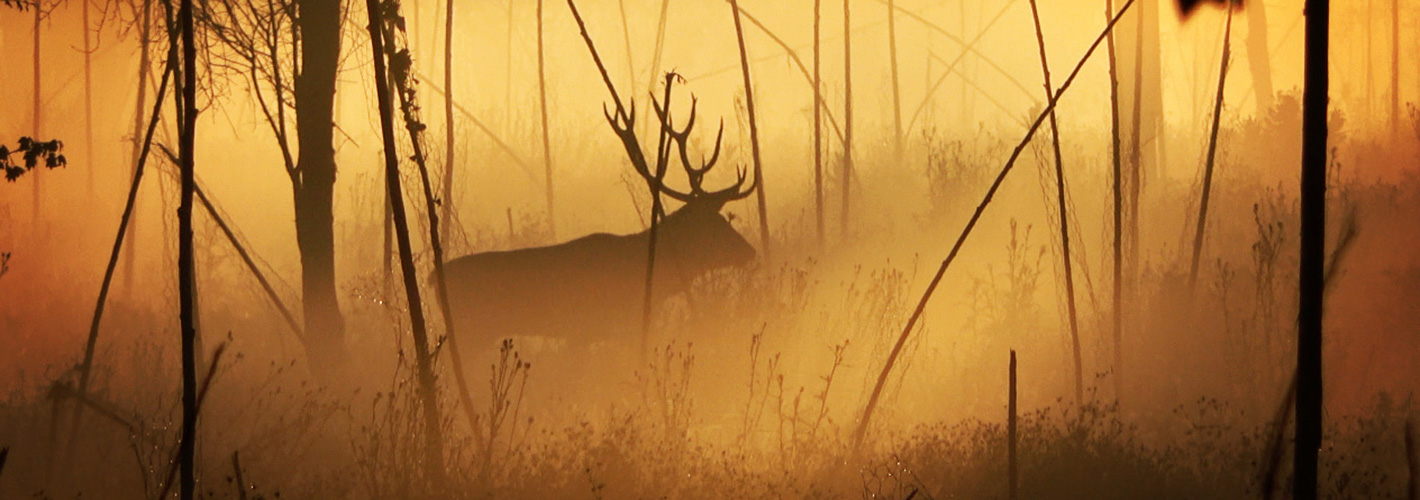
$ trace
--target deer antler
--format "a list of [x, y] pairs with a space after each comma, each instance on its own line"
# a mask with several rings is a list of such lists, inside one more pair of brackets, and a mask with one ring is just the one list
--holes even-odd
[[[684, 82], [684, 78], [674, 72], [666, 72], [664, 96], [659, 102], [653, 93], [649, 96], [660, 124], [654, 170], [648, 162], [635, 133], [635, 99], [624, 106], [592, 41], [583, 20], [573, 2], [569, 0], [569, 5], [595, 63], [612, 97], [615, 107], [614, 113], [603, 103], [604, 116], [623, 144], [634, 170], [658, 192], [684, 203], [696, 201], [719, 204], [747, 197], [758, 187], [758, 175], [748, 189], [743, 189], [747, 176], [743, 169], [738, 169], [738, 181], [729, 188], [708, 192], [702, 188], [703, 177], [718, 163], [723, 137], [723, 118], [720, 124], [711, 158], [707, 161], [702, 159], [701, 167], [692, 167], [687, 150], [689, 135], [695, 124], [698, 101], [693, 95], [689, 118], [681, 131], [672, 125], [670, 105], [674, 84], [678, 81]], [[690, 192], [683, 192], [666, 186], [664, 180], [673, 145], [678, 150], [682, 165], [688, 176]]]

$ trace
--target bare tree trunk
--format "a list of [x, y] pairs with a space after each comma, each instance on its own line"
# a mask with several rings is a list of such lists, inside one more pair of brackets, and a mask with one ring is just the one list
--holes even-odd
[[1391, 67], [1391, 93], [1390, 127], [1393, 139], [1398, 138], [1401, 127], [1399, 74], [1400, 70], [1399, 48], [1400, 36], [1400, 15], [1399, 0], [1392, 0], [1391, 11], [1392, 48]]
[[370, 36], [383, 141], [386, 189], [388, 190], [399, 251], [401, 268], [414, 340], [419, 397], [422, 403], [425, 427], [424, 434], [426, 447], [425, 470], [430, 481], [443, 482], [443, 450], [437, 397], [427, 336], [427, 330], [413, 258], [411, 241], [401, 190], [393, 120], [393, 113], [382, 31], [383, 21], [380, 17], [380, 3], [376, 0], [367, 0], [366, 5], [369, 17], [368, 31]]
[[336, 169], [333, 144], [333, 104], [340, 52], [341, 20], [341, 0], [303, 0], [296, 22], [300, 37], [301, 67], [294, 83], [299, 153], [297, 171], [293, 179], [293, 199], [295, 210], [297, 241], [301, 255], [303, 302], [307, 349], [314, 372], [323, 377], [332, 376], [345, 359], [343, 320], [338, 304], [334, 269], [333, 198]]
[[[507, 26], [505, 46], [506, 55], [505, 58], [505, 97], [504, 104], [509, 107], [510, 116], [514, 107], [511, 95], [511, 84], [512, 79], [511, 75], [513, 35], [514, 23], [514, 12], [513, 8], [518, 0], [508, 0], [507, 15], [506, 27]], [[511, 124], [512, 120], [506, 120]]]
[[1201, 255], [1211, 193], [1211, 186], [1215, 162], [1216, 150], [1226, 78], [1231, 53], [1230, 49], [1232, 10], [1230, 5], [1225, 23], [1225, 28], [1218, 83], [1207, 152], [1200, 205], [1192, 251], [1189, 278], [1189, 287], [1192, 291], [1195, 286]]
[[196, 49], [194, 39], [193, 0], [182, 0], [179, 14], [183, 49], [182, 120], [180, 140], [180, 160], [181, 194], [178, 215], [180, 316], [181, 330], [183, 427], [178, 459], [180, 466], [180, 499], [191, 500], [196, 496], [195, 454], [198, 407], [196, 333], [196, 281], [194, 268], [192, 214], [194, 183], [195, 126], [197, 111], [195, 94], [196, 84]]
[[[625, 0], [617, 0], [620, 14], [623, 31], [623, 37], [627, 61], [628, 81], [627, 85], [630, 86], [630, 92], [634, 95], [636, 94], [634, 86], [636, 81], [634, 66], [634, 58], [632, 50], [629, 32], [629, 25], [627, 19], [625, 5]], [[539, 15], [539, 26], [542, 25], [541, 15]], [[542, 31], [540, 27], [539, 32], [539, 38]]]
[[[92, 160], [95, 156], [93, 148], [92, 79], [92, 71], [91, 56], [94, 49], [91, 42], [90, 23], [89, 13], [90, 5], [88, 0], [83, 0], [81, 9], [82, 13], [82, 23], [84, 62], [83, 60], [85, 127], [85, 153], [92, 163], [98, 164]], [[88, 195], [92, 200], [94, 187], [94, 173], [96, 169], [87, 168], [87, 187]]]
[[[1115, 41], [1112, 29], [1107, 36], [1107, 50], [1110, 84], [1112, 148], [1113, 242], [1112, 275], [1113, 302], [1111, 314], [1114, 351], [1113, 376], [1116, 400], [1122, 399], [1122, 314], [1123, 310], [1122, 297], [1122, 193], [1121, 157], [1118, 80]], [[1112, 19], [1115, 14], [1112, 0], [1106, 0], [1106, 19]]]
[[658, 24], [652, 62], [648, 72], [649, 75], [647, 89], [648, 93], [653, 92], [657, 80], [660, 76], [660, 68], [664, 45], [665, 31], [670, 0], [662, 0], [659, 10], [658, 19]]
[[770, 261], [772, 242], [770, 238], [769, 225], [767, 218], [766, 198], [761, 169], [761, 159], [759, 137], [753, 94], [753, 87], [749, 69], [749, 62], [737, 0], [730, 0], [737, 37], [744, 86], [751, 139], [756, 191], [762, 253], [766, 262]]
[[[550, 133], [548, 127], [548, 117], [546, 89], [543, 0], [537, 0], [537, 8], [538, 78], [543, 155], [545, 182], [545, 192], [548, 215], [548, 229], [552, 238], [556, 240], [552, 160], [550, 149]], [[628, 33], [628, 58], [630, 53]]]
[[1252, 82], [1258, 109], [1260, 115], [1272, 107], [1273, 91], [1273, 86], [1271, 78], [1270, 55], [1268, 40], [1267, 18], [1265, 2], [1253, 2], [1246, 5], [1248, 22], [1247, 48], [1249, 64], [1251, 70]]
[[850, 221], [850, 194], [851, 178], [853, 170], [852, 112], [853, 108], [852, 98], [851, 41], [851, 23], [850, 0], [843, 0], [844, 22], [844, 132], [843, 163], [841, 175], [841, 199], [840, 238], [845, 242], [847, 241]]
[[[33, 100], [32, 123], [32, 135], [36, 138], [41, 137], [42, 116], [41, 111], [42, 92], [41, 83], [41, 24], [43, 16], [43, 1], [36, 1], [34, 6], [33, 45]], [[42, 190], [40, 175], [31, 176], [33, 181], [32, 214], [35, 229], [39, 227], [38, 223], [40, 215]]]
[[1317, 460], [1322, 437], [1323, 380], [1322, 373], [1322, 335], [1325, 245], [1327, 125], [1329, 6], [1329, 0], [1307, 0], [1305, 4], [1305, 28], [1306, 40], [1303, 100], [1303, 127], [1301, 187], [1301, 225], [1299, 271], [1298, 360], [1298, 381], [1293, 490], [1297, 500], [1313, 500], [1317, 498]]
[[894, 119], [894, 161], [901, 161], [903, 152], [903, 132], [901, 117], [900, 90], [898, 64], [897, 44], [895, 22], [896, 13], [894, 0], [887, 0], [887, 19], [892, 91]]
[[[1067, 297], [1068, 314], [1074, 367], [1076, 405], [1083, 405], [1083, 375], [1081, 345], [1079, 335], [1071, 253], [1068, 214], [1063, 173], [1063, 164], [1056, 114], [1052, 109], [1049, 117], [1054, 158], [1059, 218], [1063, 259], [1063, 271]], [[1038, 13], [1036, 1], [1030, 0], [1032, 14], [1039, 46], [1047, 101], [1054, 99], [1054, 92], [1051, 80], [1043, 32]]]
[[455, 140], [456, 132], [455, 125], [452, 74], [454, 14], [454, 0], [445, 0], [445, 13], [446, 17], [444, 65], [444, 115], [446, 127], [445, 162], [443, 177], [443, 188], [441, 210], [441, 217], [445, 222], [437, 238], [447, 246], [449, 239], [453, 201], [453, 174], [455, 166]]
[[814, 0], [813, 31], [813, 73], [814, 111], [814, 171], [815, 193], [815, 219], [819, 251], [823, 250], [825, 241], [824, 232], [824, 213], [823, 206], [822, 131], [821, 48], [821, 0]]
[[1132, 327], [1137, 327], [1137, 323], [1133, 314], [1138, 298], [1140, 239], [1139, 231], [1140, 225], [1139, 199], [1141, 190], [1141, 178], [1143, 155], [1142, 131], [1143, 109], [1142, 105], [1144, 72], [1142, 67], [1145, 62], [1143, 55], [1146, 10], [1140, 9], [1135, 12], [1137, 21], [1133, 48], [1133, 76], [1130, 144], [1129, 149], [1129, 172], [1126, 181], [1128, 189], [1126, 196], [1126, 246], [1128, 254], [1125, 260], [1125, 299], [1128, 305], [1124, 308], [1132, 313], [1127, 320]]
[[[132, 132], [133, 152], [132, 167], [129, 177], [138, 177], [139, 165], [141, 158], [143, 146], [144, 111], [146, 102], [150, 61], [149, 40], [151, 33], [151, 0], [143, 0], [142, 5], [139, 36], [140, 52], [138, 77], [137, 100], [134, 115], [134, 124]], [[124, 266], [125, 271], [123, 285], [124, 290], [132, 292], [132, 281], [135, 274], [135, 255], [137, 251], [138, 221], [131, 221], [131, 230], [133, 237], [127, 239]]]

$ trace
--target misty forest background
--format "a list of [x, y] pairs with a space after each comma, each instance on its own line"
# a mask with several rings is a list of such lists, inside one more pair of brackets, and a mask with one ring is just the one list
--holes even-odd
[[[1187, 17], [1160, 0], [954, 2], [934, 0], [730, 1], [585, 0], [577, 3], [554, 1], [213, 0], [193, 3], [191, 30], [176, 0], [7, 0], [0, 7], [0, 161], [7, 173], [0, 207], [0, 498], [163, 497], [190, 486], [211, 498], [790, 498], [1287, 498], [1296, 355], [1303, 2], [1254, 0], [1232, 11], [1209, 4]], [[1368, 0], [1332, 6], [1322, 497], [1417, 498], [1414, 394], [1420, 375], [1420, 107], [1420, 3]], [[649, 228], [654, 203], [603, 113], [617, 112], [607, 85], [634, 107], [643, 146], [658, 132], [649, 95], [665, 91], [666, 71], [680, 75], [670, 106], [678, 116], [697, 104], [691, 151], [712, 150], [711, 126], [724, 119], [724, 157], [706, 184], [732, 184], [735, 166], [763, 173], [758, 193], [723, 210], [759, 254], [752, 264], [702, 275], [687, 292], [655, 304], [648, 336], [581, 344], [552, 336], [472, 342], [453, 360], [435, 262], [473, 253], [556, 244], [598, 231], [625, 235]], [[964, 227], [973, 228], [920, 316], [913, 312]], [[185, 347], [178, 310], [188, 313], [197, 333]], [[179, 280], [182, 248], [191, 248], [191, 280]], [[685, 186], [684, 172], [672, 165], [667, 184]], [[1047, 91], [1067, 86], [1052, 114]], [[185, 62], [181, 33], [195, 42]], [[1106, 39], [1105, 24], [1128, 7]], [[184, 178], [197, 192], [184, 204]]]

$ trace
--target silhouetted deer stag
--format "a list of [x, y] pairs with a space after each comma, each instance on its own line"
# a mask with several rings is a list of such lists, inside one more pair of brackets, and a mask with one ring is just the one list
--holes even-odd
[[[682, 202], [683, 206], [666, 216], [658, 200], [652, 214], [659, 222], [647, 230], [631, 235], [593, 234], [552, 246], [473, 254], [446, 263], [450, 302], [459, 330], [473, 342], [461, 344], [472, 349], [485, 348], [491, 341], [517, 336], [534, 336], [580, 343], [602, 340], [632, 345], [639, 343], [652, 230], [657, 231], [650, 302], [655, 304], [687, 290], [693, 280], [714, 270], [746, 264], [754, 259], [756, 251], [719, 211], [726, 203], [748, 197], [759, 186], [741, 168], [734, 185], [709, 192], [702, 186], [707, 173], [718, 163], [723, 130], [723, 120], [710, 158], [693, 167], [686, 147], [697, 116], [694, 96], [688, 117], [682, 130], [672, 126], [670, 107], [651, 98], [660, 125], [654, 166], [649, 164], [636, 135], [634, 102], [629, 112], [618, 103], [615, 113], [604, 110], [607, 119], [624, 145], [635, 170], [657, 194]], [[683, 191], [665, 185], [664, 179], [674, 150], [687, 176], [689, 189]], [[672, 85], [679, 77], [668, 73], [663, 102], [670, 103]]]

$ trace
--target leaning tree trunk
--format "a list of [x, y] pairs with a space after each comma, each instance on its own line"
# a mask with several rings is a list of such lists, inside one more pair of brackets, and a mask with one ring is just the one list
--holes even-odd
[[300, 3], [300, 13], [296, 22], [300, 34], [301, 70], [295, 81], [295, 101], [299, 150], [297, 173], [293, 180], [293, 187], [297, 240], [301, 256], [303, 298], [307, 351], [314, 372], [328, 377], [344, 360], [343, 319], [338, 306], [334, 271], [333, 196], [336, 168], [333, 144], [333, 107], [340, 52], [341, 20], [341, 0], [306, 0]]
[[752, 158], [754, 166], [754, 183], [756, 194], [760, 232], [761, 251], [765, 261], [770, 261], [771, 249], [771, 243], [767, 214], [765, 190], [763, 182], [759, 135], [756, 115], [752, 81], [749, 69], [749, 62], [737, 0], [730, 0], [738, 43], [752, 148]]
[[400, 181], [393, 120], [393, 108], [382, 33], [383, 28], [379, 0], [366, 0], [369, 17], [368, 31], [371, 42], [374, 65], [374, 77], [382, 131], [385, 184], [389, 196], [399, 255], [415, 348], [418, 392], [424, 418], [425, 464], [426, 477], [437, 484], [442, 482], [444, 472], [442, 464], [443, 450], [439, 412], [423, 307], [420, 294]]
[[[1075, 400], [1077, 405], [1083, 405], [1083, 375], [1081, 345], [1079, 335], [1077, 307], [1072, 265], [1072, 259], [1068, 212], [1065, 183], [1059, 133], [1056, 113], [1052, 110], [1049, 115], [1056, 182], [1060, 234], [1062, 245], [1062, 265], [1068, 310], [1068, 319], [1074, 366]], [[1030, 0], [1040, 55], [1047, 101], [1054, 99], [1054, 94], [1042, 26], [1040, 21], [1036, 0]]]

